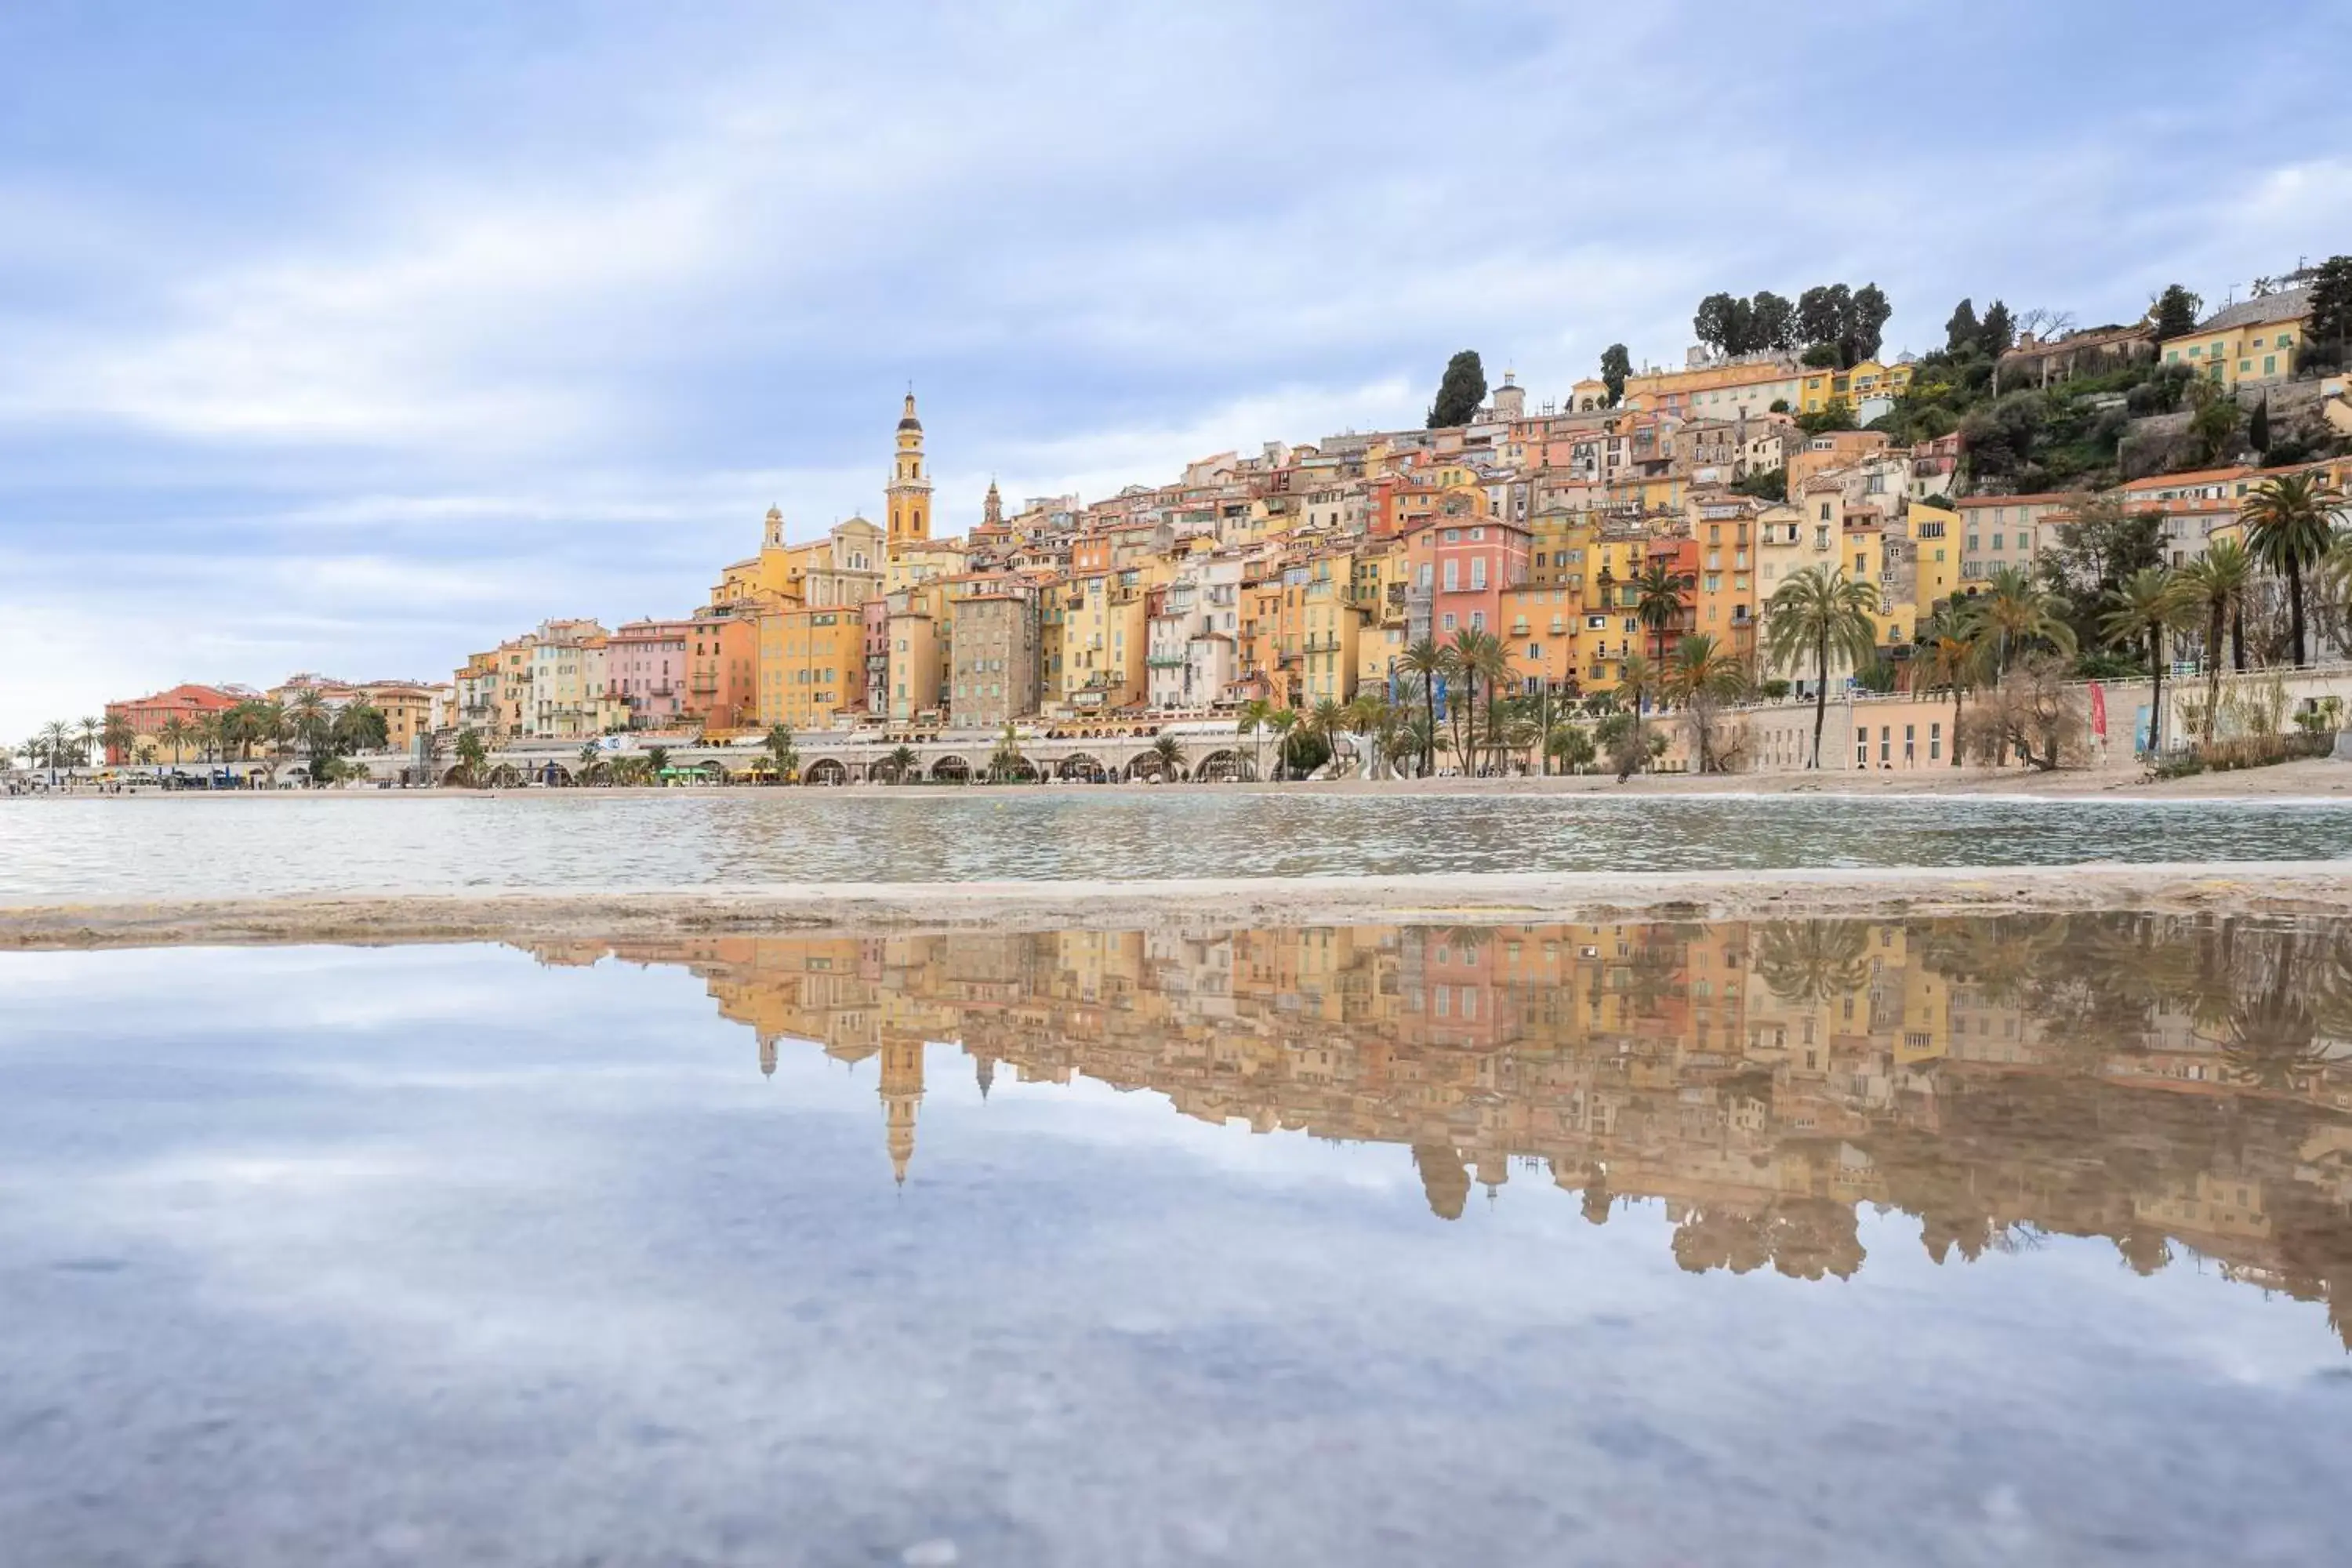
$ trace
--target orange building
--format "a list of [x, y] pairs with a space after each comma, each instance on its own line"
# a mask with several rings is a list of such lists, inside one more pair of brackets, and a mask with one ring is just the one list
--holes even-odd
[[183, 684], [145, 698], [106, 703], [104, 713], [110, 728], [118, 717], [127, 724], [134, 739], [130, 748], [110, 745], [105, 755], [109, 764], [118, 765], [132, 760], [141, 742], [154, 742], [164, 728], [173, 718], [191, 725], [234, 707], [240, 698], [218, 689], [194, 684]]
[[687, 658], [686, 719], [701, 724], [706, 731], [722, 732], [750, 728], [758, 716], [759, 624], [751, 618], [707, 611], [691, 621]]

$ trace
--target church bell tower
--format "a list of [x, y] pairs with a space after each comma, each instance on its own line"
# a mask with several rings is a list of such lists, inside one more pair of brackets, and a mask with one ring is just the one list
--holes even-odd
[[887, 518], [887, 548], [894, 558], [908, 544], [927, 542], [930, 536], [931, 485], [924, 470], [922, 426], [917, 416], [915, 397], [910, 389], [905, 398], [902, 416], [897, 427], [894, 476], [886, 491]]

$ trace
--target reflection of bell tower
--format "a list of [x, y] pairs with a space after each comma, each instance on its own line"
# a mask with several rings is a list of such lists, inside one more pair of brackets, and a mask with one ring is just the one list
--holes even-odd
[[778, 1054], [776, 1037], [772, 1035], [761, 1035], [759, 1040], [759, 1065], [763, 1077], [772, 1078], [777, 1065]]
[[885, 1105], [887, 1149], [897, 1182], [903, 1185], [914, 1149], [917, 1110], [924, 1090], [923, 1044], [919, 1038], [886, 1038], [881, 1047], [879, 1095]]
[[906, 544], [925, 542], [930, 537], [931, 485], [923, 468], [923, 429], [916, 412], [915, 397], [910, 390], [906, 395], [903, 414], [897, 429], [897, 449], [893, 478], [886, 490], [887, 515], [887, 547], [894, 556]]

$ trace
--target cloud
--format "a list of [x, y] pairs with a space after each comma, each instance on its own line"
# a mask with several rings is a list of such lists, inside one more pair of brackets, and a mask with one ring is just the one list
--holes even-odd
[[[1744, 9], [1688, 0], [1627, 15], [1498, 0], [1454, 12], [1390, 3], [1118, 8], [1049, 2], [921, 9], [887, 26], [824, 6], [622, 7], [550, 19], [430, 3], [271, 27], [265, 0], [247, 26], [165, 19], [132, 38], [68, 16], [20, 26], [0, 49], [0, 91], [47, 136], [0, 140], [0, 584], [12, 679], [0, 682], [0, 734], [177, 678], [279, 679], [288, 663], [431, 675], [545, 615], [680, 612], [779, 503], [797, 536], [879, 503], [898, 388], [919, 387], [946, 523], [972, 519], [992, 473], [1013, 494], [1106, 493], [1209, 452], [1415, 419], [1448, 353], [1468, 345], [1555, 397], [1615, 341], [1646, 362], [1678, 359], [1703, 292], [1875, 279], [1895, 301], [1890, 343], [1927, 346], [1963, 293], [2119, 318], [2175, 277], [2210, 297], [2335, 243], [2352, 210], [2342, 144], [2352, 119], [2301, 49], [2275, 61], [2275, 91], [2223, 101], [2083, 89], [2083, 58], [2120, 84], [2173, 69], [2185, 6], [1827, 5], [1764, 29]], [[91, 581], [173, 612], [134, 640], [79, 612]], [[2304, 4], [2279, 24], [2320, 37], [2341, 17]], [[1966, 97], [1965, 112], [1920, 112], [1923, 80]]]

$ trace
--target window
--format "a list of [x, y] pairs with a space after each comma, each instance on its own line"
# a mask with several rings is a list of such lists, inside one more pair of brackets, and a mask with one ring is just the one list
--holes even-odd
[[1487, 581], [1487, 561], [1482, 557], [1471, 561], [1471, 587], [1473, 591], [1485, 590]]
[[1471, 616], [1471, 625], [1473, 630], [1484, 630], [1484, 612], [1474, 612]]
[[1830, 501], [1824, 500], [1820, 503], [1820, 520], [1825, 522], [1830, 521], [1832, 517], [1832, 510]]
[[1458, 569], [1459, 562], [1449, 558], [1444, 564], [1444, 587], [1445, 592], [1452, 593], [1458, 591], [1459, 584]]
[[1444, 628], [1449, 632], [1457, 628], [1457, 619], [1455, 614], [1449, 612], [1444, 616], [1443, 620]]
[[1940, 729], [1940, 722], [1935, 722], [1930, 725], [1929, 748], [1929, 761], [1940, 760], [1941, 739]]
[[1449, 543], [1459, 542], [1461, 539], [1461, 531], [1457, 528], [1450, 528], [1444, 531], [1444, 541]]
[[1473, 527], [1470, 531], [1470, 537], [1473, 542], [1483, 542], [1485, 537], [1485, 531], [1483, 527]]

